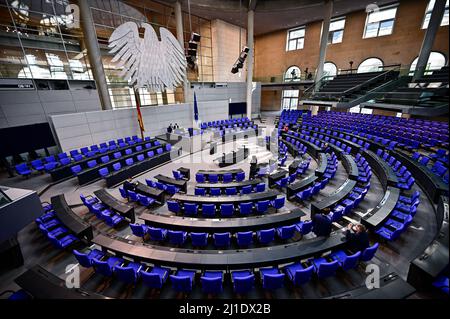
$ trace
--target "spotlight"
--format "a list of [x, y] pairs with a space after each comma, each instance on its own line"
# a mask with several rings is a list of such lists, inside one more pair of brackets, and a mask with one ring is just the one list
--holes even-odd
[[194, 49], [196, 50], [198, 46], [198, 45], [197, 43], [193, 41], [189, 41], [188, 44], [188, 48], [190, 49]]
[[199, 42], [201, 38], [200, 34], [193, 32], [191, 35], [191, 41], [198, 42]]
[[232, 70], [231, 68], [231, 73], [234, 74], [238, 73], [239, 72], [239, 68], [237, 66], [233, 66]]
[[245, 46], [240, 53], [239, 57], [238, 58], [232, 68], [231, 73], [235, 74], [238, 73], [239, 69], [243, 68], [243, 65], [245, 61], [249, 51], [249, 48]]
[[250, 52], [249, 51], [249, 48], [246, 46], [245, 46], [242, 51], [246, 53]]
[[188, 56], [196, 57], [197, 53], [197, 50], [195, 49], [188, 48], [190, 49], [187, 50]]

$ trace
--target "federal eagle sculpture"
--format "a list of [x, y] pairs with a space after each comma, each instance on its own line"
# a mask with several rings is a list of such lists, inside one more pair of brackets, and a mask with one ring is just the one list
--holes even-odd
[[151, 25], [143, 22], [141, 26], [145, 30], [143, 39], [139, 35], [138, 25], [134, 22], [126, 22], [118, 27], [112, 34], [109, 39], [109, 43], [110, 53], [115, 54], [112, 63], [119, 61], [116, 67], [124, 69], [119, 76], [129, 81], [131, 85], [137, 88], [145, 87], [151, 92], [160, 92], [167, 89], [174, 90], [177, 85], [182, 82], [186, 71], [186, 59], [182, 47], [170, 31], [162, 27], [159, 28], [161, 41]]

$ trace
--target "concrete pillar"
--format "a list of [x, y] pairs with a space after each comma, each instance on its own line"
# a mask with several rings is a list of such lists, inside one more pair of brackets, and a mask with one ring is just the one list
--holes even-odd
[[112, 107], [102, 61], [100, 50], [97, 39], [93, 20], [88, 0], [79, 0], [78, 4], [80, 8], [80, 15], [84, 39], [85, 39], [85, 43], [90, 62], [91, 69], [96, 83], [103, 109], [108, 110], [112, 109]]
[[439, 28], [444, 14], [445, 8], [446, 0], [436, 0], [434, 7], [432, 11], [428, 27], [426, 30], [422, 44], [416, 67], [413, 78], [413, 82], [414, 81], [422, 77], [426, 68], [427, 64], [432, 48], [435, 38], [437, 32]]
[[324, 18], [323, 22], [321, 38], [320, 42], [319, 61], [317, 66], [315, 79], [316, 83], [316, 88], [318, 88], [319, 82], [318, 82], [323, 76], [323, 70], [326, 57], [326, 52], [328, 41], [328, 37], [331, 19], [333, 11], [333, 0], [327, 0], [325, 5], [324, 12]]
[[[184, 44], [184, 32], [182, 14], [181, 5], [180, 1], [176, 1], [174, 5], [175, 13], [176, 25], [176, 29], [177, 39], [181, 46], [184, 52], [185, 49]], [[189, 84], [187, 78], [187, 73], [185, 73], [183, 79], [183, 88], [184, 102], [187, 102], [188, 91], [189, 89]]]
[[247, 58], [247, 96], [246, 100], [247, 104], [247, 108], [246, 112], [249, 119], [251, 119], [252, 107], [252, 100], [253, 78], [253, 74], [254, 52], [254, 11], [249, 9], [248, 13], [247, 34], [247, 46], [249, 50]]

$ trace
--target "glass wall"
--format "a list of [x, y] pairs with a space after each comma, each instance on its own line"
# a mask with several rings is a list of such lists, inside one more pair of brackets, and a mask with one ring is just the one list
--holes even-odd
[[79, 21], [71, 11], [65, 12], [70, 4], [76, 4], [76, 1], [62, 0], [55, 1], [9, 0], [0, 0], [0, 35], [1, 39], [0, 46], [0, 77], [7, 78], [61, 79], [89, 80], [93, 79], [89, 63], [83, 43], [83, 39]]
[[[77, 5], [77, 0], [0, 0], [0, 77], [5, 78], [66, 79], [73, 80], [93, 80], [78, 14], [70, 9], [70, 5]], [[150, 1], [128, 0], [124, 1], [112, 0], [90, 0], [91, 10], [112, 104], [114, 108], [118, 108], [134, 106], [136, 102], [133, 90], [127, 81], [120, 77], [120, 69], [111, 61], [113, 57], [109, 52], [108, 40], [115, 28], [128, 21], [132, 21], [140, 25], [144, 22], [152, 25], [158, 35], [160, 27], [165, 27], [176, 36], [176, 21], [173, 7]], [[190, 81], [209, 82], [213, 80], [211, 37], [211, 21], [201, 18], [183, 13], [185, 48], [193, 31], [201, 35], [201, 40], [198, 46], [196, 69], [188, 69], [188, 77]], [[147, 106], [174, 103], [183, 100], [183, 91], [181, 87], [173, 91], [150, 93], [145, 89], [139, 89], [140, 105]], [[144, 37], [143, 29], [139, 29], [141, 37]]]

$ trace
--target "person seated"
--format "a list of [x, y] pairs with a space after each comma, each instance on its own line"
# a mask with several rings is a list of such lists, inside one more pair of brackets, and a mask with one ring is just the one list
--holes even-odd
[[354, 224], [350, 223], [346, 232], [346, 237], [349, 251], [354, 251], [354, 252], [358, 251], [362, 251], [369, 247], [370, 245], [369, 239], [365, 226], [361, 224]]
[[167, 129], [167, 133], [172, 133], [173, 129], [172, 124], [171, 122], [169, 126]]
[[133, 181], [132, 178], [128, 178], [130, 179], [124, 181], [123, 185], [123, 189], [126, 191], [134, 191], [136, 186], [136, 184], [131, 181]]
[[332, 224], [331, 220], [328, 216], [324, 214], [318, 213], [319, 214], [315, 214], [312, 220], [313, 222], [313, 232], [314, 232], [316, 236], [324, 236], [326, 237], [330, 235], [332, 228]]

